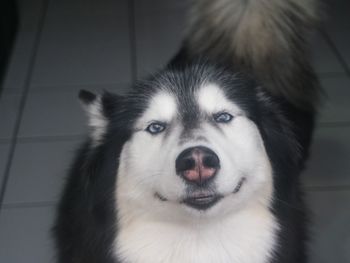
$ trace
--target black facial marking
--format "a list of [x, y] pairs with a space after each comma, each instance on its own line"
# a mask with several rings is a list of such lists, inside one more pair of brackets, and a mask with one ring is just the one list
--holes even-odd
[[180, 110], [179, 111], [180, 119], [182, 123], [182, 125], [184, 129], [184, 134], [190, 132], [198, 127], [201, 120], [201, 115], [199, 107], [196, 101], [195, 100], [194, 95], [193, 93], [189, 93], [186, 97], [187, 98], [180, 101], [178, 106]]

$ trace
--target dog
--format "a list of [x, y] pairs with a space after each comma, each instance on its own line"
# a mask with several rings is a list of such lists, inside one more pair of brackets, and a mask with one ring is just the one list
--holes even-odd
[[59, 205], [53, 231], [57, 250], [57, 262], [63, 263], [150, 263], [296, 263], [307, 262], [307, 213], [299, 183], [299, 178], [308, 157], [318, 102], [319, 85], [308, 58], [308, 37], [316, 26], [319, 18], [319, 4], [314, 0], [192, 0], [190, 18], [182, 48], [163, 69], [135, 85], [130, 93], [122, 96], [110, 93], [96, 94], [81, 90], [79, 96], [89, 117], [90, 135], [78, 152], [71, 168]]

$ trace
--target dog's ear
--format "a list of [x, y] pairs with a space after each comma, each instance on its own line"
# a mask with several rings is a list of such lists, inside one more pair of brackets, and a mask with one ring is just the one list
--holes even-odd
[[89, 91], [81, 90], [79, 93], [79, 98], [88, 116], [89, 121], [89, 125], [92, 131], [91, 136], [94, 141], [99, 141], [102, 139], [106, 132], [109, 121], [113, 114], [118, 108], [121, 96], [116, 95], [108, 92], [104, 92], [103, 95], [97, 95]]
[[84, 90], [80, 90], [79, 93], [79, 98], [84, 105], [88, 105], [92, 103], [97, 99], [97, 95], [89, 91]]

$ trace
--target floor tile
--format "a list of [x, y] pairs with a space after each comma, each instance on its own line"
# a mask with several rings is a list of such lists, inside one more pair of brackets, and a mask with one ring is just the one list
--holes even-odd
[[143, 77], [148, 74], [154, 73], [158, 69], [167, 63], [170, 59], [179, 50], [183, 37], [183, 31], [185, 23], [185, 14], [184, 5], [174, 4], [169, 8], [164, 2], [161, 6], [145, 4], [145, 1], [135, 1], [135, 22], [137, 69], [138, 77]]
[[78, 98], [78, 93], [80, 89], [85, 89], [100, 94], [104, 91], [107, 91], [119, 94], [123, 94], [131, 89], [126, 85], [83, 85], [79, 86], [63, 87], [59, 86], [54, 90], [42, 92], [43, 91], [31, 91], [27, 99], [20, 127], [19, 136], [24, 137], [51, 136], [73, 135], [86, 134], [88, 130], [87, 123], [87, 117]]
[[325, 92], [325, 95], [323, 103], [320, 114], [320, 122], [325, 123], [350, 122], [350, 77], [343, 75], [342, 76], [325, 78], [321, 78], [321, 84]]
[[151, 5], [148, 0], [137, 0], [135, 3], [136, 17], [140, 16], [140, 14], [151, 14], [149, 13], [157, 14], [169, 11], [175, 11], [179, 12], [180, 11], [184, 12], [188, 11], [188, 9], [190, 2], [187, 0], [183, 1], [169, 0], [153, 0]]
[[52, 136], [71, 135], [84, 134], [87, 132], [87, 118], [79, 102], [77, 91], [72, 92], [43, 92], [30, 94], [25, 105], [24, 112], [20, 128], [19, 135], [21, 137]]
[[312, 46], [311, 50], [313, 51], [313, 64], [317, 73], [319, 74], [336, 73], [344, 73], [344, 70], [337, 58], [335, 54], [321, 34], [322, 33], [317, 33], [312, 42]]
[[333, 262], [342, 263], [346, 263], [350, 262], [350, 209], [348, 209], [350, 201], [350, 192], [311, 192], [307, 194], [309, 205], [313, 214], [312, 219], [313, 223], [311, 224], [312, 228], [311, 253], [311, 258], [310, 263], [329, 263]]
[[52, 202], [58, 200], [59, 194], [71, 162], [72, 162], [74, 154], [79, 145], [80, 140], [47, 141], [26, 142], [18, 143], [16, 147], [13, 159], [4, 199], [5, 204], [40, 202]]
[[44, 86], [35, 86], [31, 87], [29, 94], [34, 93], [45, 92], [49, 93], [50, 92], [71, 92], [77, 94], [78, 94], [80, 90], [87, 90], [94, 93], [98, 94], [102, 94], [105, 91], [111, 92], [119, 94], [124, 94], [128, 92], [132, 86], [132, 84], [131, 83], [127, 83], [123, 84], [117, 83], [119, 84], [103, 84], [93, 85], [81, 84], [64, 86], [62, 85], [53, 85], [48, 87]]
[[317, 129], [315, 135], [311, 153], [311, 155], [307, 170], [303, 173], [303, 181], [304, 185], [313, 187], [318, 186], [333, 186], [350, 185], [350, 135], [350, 127], [323, 127]]
[[49, 263], [54, 262], [53, 251], [53, 244], [50, 235], [50, 229], [52, 225], [54, 212], [52, 207], [36, 207], [34, 208], [27, 208], [5, 209], [2, 210], [0, 216], [0, 252], [1, 262], [14, 263], [34, 262], [37, 263]]
[[44, 27], [32, 81], [32, 86], [43, 86], [47, 87], [65, 85], [103, 84], [116, 83], [127, 83], [131, 81], [130, 45], [128, 7], [128, 0], [122, 0], [118, 1], [110, 0], [103, 0], [99, 1], [91, 0], [51, 0], [48, 10], [47, 19]]
[[10, 148], [10, 144], [8, 143], [0, 143], [0, 188], [1, 188], [3, 180], [6, 167], [8, 161], [8, 157]]
[[20, 15], [18, 32], [15, 43], [13, 48], [13, 52], [10, 58], [5, 79], [3, 85], [4, 93], [11, 92], [21, 92], [25, 86], [28, 73], [30, 69], [31, 58], [33, 53], [37, 34], [40, 26], [39, 23], [44, 11], [45, 0], [21, 0], [17, 1], [19, 10], [19, 17]]
[[349, 28], [343, 27], [344, 28], [339, 28], [332, 30], [328, 30], [328, 34], [338, 50], [343, 59], [346, 63], [348, 68], [350, 68], [350, 47], [350, 26]]
[[0, 134], [0, 139], [9, 139], [12, 137], [16, 123], [19, 110], [20, 102], [21, 97], [18, 95], [7, 94], [3, 94], [0, 98], [0, 119], [1, 123]]
[[325, 23], [327, 27], [330, 31], [335, 30], [338, 28], [350, 28], [350, 21], [349, 17], [350, 3], [348, 0], [327, 0], [322, 2], [326, 3], [325, 4]]

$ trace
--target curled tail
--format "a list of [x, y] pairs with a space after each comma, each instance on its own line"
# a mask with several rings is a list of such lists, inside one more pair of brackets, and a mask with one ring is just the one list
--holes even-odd
[[319, 17], [319, 5], [318, 0], [192, 0], [192, 7], [190, 15], [190, 23], [187, 34], [186, 49], [189, 54], [204, 54], [215, 61], [227, 63], [241, 67], [248, 70], [259, 79], [262, 84], [274, 95], [284, 97], [297, 106], [304, 107], [313, 107], [317, 99], [317, 81], [310, 65], [308, 53], [310, 34], [317, 24]]

